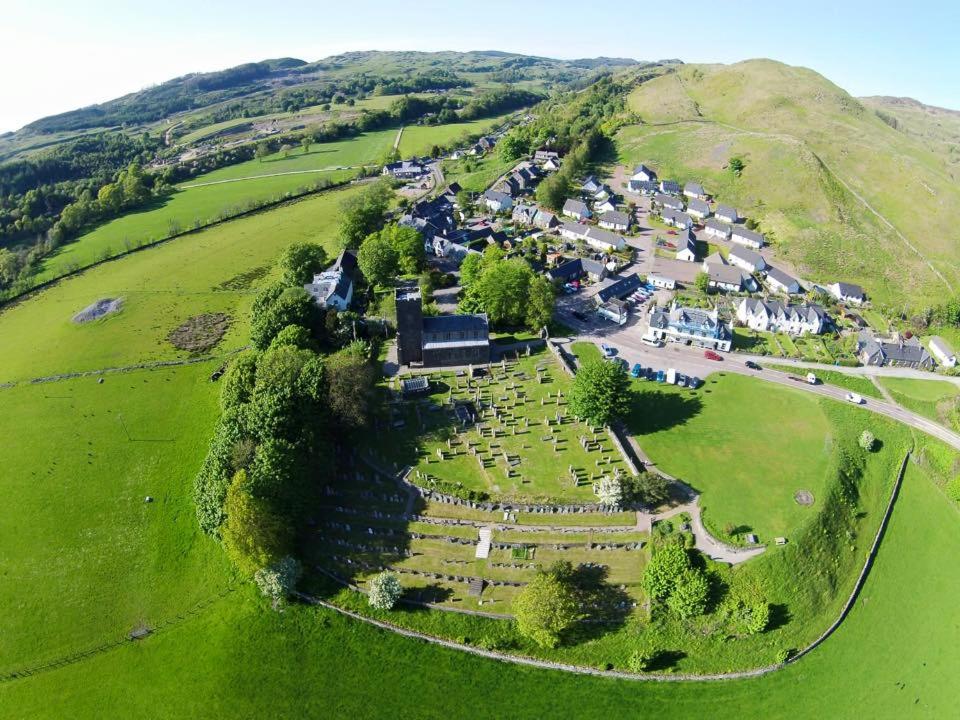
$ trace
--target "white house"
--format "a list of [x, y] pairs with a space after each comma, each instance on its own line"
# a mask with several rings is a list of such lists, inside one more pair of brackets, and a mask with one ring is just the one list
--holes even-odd
[[703, 259], [702, 266], [703, 272], [709, 272], [709, 265], [728, 265], [727, 261], [719, 252], [715, 252]]
[[554, 213], [542, 209], [538, 209], [533, 220], [533, 224], [537, 227], [546, 230], [551, 229], [561, 224], [560, 221]]
[[594, 205], [594, 213], [605, 213], [615, 211], [617, 207], [612, 197], [599, 202]]
[[626, 241], [622, 236], [608, 231], [593, 227], [589, 227], [586, 232], [585, 240], [589, 245], [605, 252], [622, 250], [626, 245]]
[[684, 209], [683, 201], [676, 197], [661, 193], [656, 193], [653, 198], [653, 203], [663, 208], [679, 211]]
[[465, 245], [457, 243], [439, 236], [435, 236], [432, 241], [432, 249], [435, 256], [439, 257], [452, 259], [460, 263], [468, 254], [479, 254], [479, 252]]
[[619, 325], [623, 325], [627, 322], [629, 315], [629, 307], [627, 303], [621, 300], [616, 299], [612, 299], [600, 306], [597, 310], [597, 314]]
[[684, 308], [675, 303], [669, 309], [659, 308], [651, 314], [647, 334], [656, 339], [678, 342], [704, 348], [728, 352], [732, 345], [732, 334], [728, 326], [721, 320], [716, 309], [710, 311], [693, 308]]
[[838, 300], [844, 302], [856, 305], [860, 305], [865, 301], [866, 297], [862, 288], [858, 285], [842, 282], [837, 282], [827, 286], [828, 292]]
[[661, 214], [663, 222], [674, 227], [684, 230], [690, 229], [693, 225], [692, 219], [686, 213], [670, 209], [664, 209]]
[[546, 171], [555, 171], [559, 169], [561, 165], [562, 161], [559, 157], [552, 157], [543, 162], [542, 168]]
[[656, 180], [657, 178], [656, 172], [643, 164], [640, 164], [634, 168], [634, 170], [630, 180], [641, 182], [651, 182]]
[[607, 184], [602, 184], [593, 195], [593, 199], [597, 201], [603, 201], [613, 197], [614, 193]]
[[676, 195], [680, 193], [680, 187], [678, 183], [674, 181], [670, 180], [662, 180], [659, 185], [660, 191], [666, 194], [672, 194]]
[[587, 177], [581, 186], [581, 192], [591, 196], [595, 195], [604, 186], [595, 178], [597, 177], [591, 175]]
[[656, 288], [672, 290], [676, 289], [676, 282], [674, 279], [661, 275], [651, 274], [647, 276], [647, 281]]
[[565, 221], [560, 226], [559, 234], [563, 237], [570, 240], [586, 240], [587, 234], [590, 228], [585, 225], [573, 222]]
[[599, 226], [606, 229], [620, 231], [626, 231], [629, 226], [629, 216], [625, 213], [613, 210], [608, 210], [599, 216], [598, 221]]
[[513, 204], [513, 201], [510, 195], [496, 190], [486, 190], [482, 196], [483, 201], [487, 208], [493, 212], [502, 212], [510, 210]]
[[739, 304], [737, 310], [737, 319], [751, 329], [763, 332], [769, 331], [786, 333], [791, 335], [822, 334], [826, 328], [829, 319], [825, 311], [819, 306], [811, 304], [799, 305], [784, 304], [778, 301], [745, 298]]
[[704, 232], [709, 237], [728, 240], [731, 234], [731, 226], [725, 223], [716, 218], [708, 218], [704, 224]]
[[712, 212], [708, 203], [698, 199], [690, 199], [687, 205], [687, 213], [692, 216], [699, 219], [704, 219], [710, 216]]
[[407, 179], [418, 178], [426, 172], [426, 167], [420, 163], [414, 160], [405, 160], [386, 164], [382, 170], [382, 175], [391, 175], [399, 179]]
[[589, 218], [592, 214], [586, 204], [579, 200], [567, 199], [562, 209], [562, 214], [568, 217], [581, 221]]
[[683, 234], [678, 238], [677, 247], [677, 251], [675, 256], [678, 261], [689, 262], [696, 262], [696, 252], [695, 237], [688, 232]]
[[769, 265], [766, 271], [766, 280], [768, 285], [773, 292], [781, 292], [790, 295], [800, 293], [802, 289], [798, 280], [786, 273]]
[[745, 270], [750, 273], [755, 273], [763, 270], [767, 267], [765, 261], [760, 254], [745, 248], [732, 248], [728, 254], [728, 262]]
[[737, 209], [721, 204], [716, 208], [715, 215], [718, 219], [727, 223], [734, 224], [740, 220]]
[[732, 228], [731, 237], [732, 242], [754, 249], [759, 249], [765, 245], [765, 237], [760, 233], [750, 230], [744, 227], [737, 226]]
[[705, 201], [710, 197], [706, 192], [701, 184], [693, 181], [685, 183], [683, 190], [684, 195], [689, 198], [694, 198]]
[[942, 338], [938, 336], [930, 337], [928, 344], [931, 354], [936, 358], [939, 363], [945, 367], [955, 367], [957, 363], [957, 358], [955, 353], [949, 344]]
[[709, 278], [708, 282], [709, 286], [720, 290], [732, 292], [752, 292], [756, 290], [756, 283], [752, 277], [739, 268], [729, 265], [717, 263], [708, 263], [705, 268]]
[[334, 308], [341, 311], [348, 309], [352, 299], [354, 284], [353, 278], [357, 265], [357, 258], [351, 252], [344, 250], [338, 257], [334, 264], [319, 274], [314, 275], [312, 283], [304, 285], [304, 289], [314, 300], [316, 304], [323, 308]]
[[535, 217], [538, 211], [537, 206], [530, 204], [519, 203], [513, 207], [512, 218], [514, 222], [526, 225], [533, 225]]

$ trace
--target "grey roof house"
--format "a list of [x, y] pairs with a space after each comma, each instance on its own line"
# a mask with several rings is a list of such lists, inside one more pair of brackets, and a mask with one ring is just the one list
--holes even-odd
[[349, 308], [352, 299], [354, 284], [354, 275], [357, 265], [356, 256], [344, 249], [338, 257], [335, 263], [322, 272], [314, 276], [312, 283], [303, 286], [319, 307], [345, 310]]
[[884, 340], [876, 338], [867, 330], [862, 330], [858, 336], [857, 351], [857, 356], [864, 365], [879, 366], [887, 365], [932, 370], [935, 364], [933, 358], [921, 344], [915, 336], [905, 340], [902, 336], [897, 336], [890, 340]]

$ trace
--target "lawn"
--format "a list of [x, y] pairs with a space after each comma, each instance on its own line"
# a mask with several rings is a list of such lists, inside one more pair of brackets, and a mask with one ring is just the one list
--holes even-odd
[[960, 418], [956, 399], [960, 394], [960, 387], [948, 381], [887, 377], [880, 377], [879, 382], [888, 390], [895, 401], [905, 408], [954, 429], [960, 428]]
[[479, 135], [496, 129], [512, 112], [499, 116], [469, 121], [439, 125], [409, 125], [404, 127], [399, 147], [401, 157], [406, 158], [417, 156], [429, 155], [433, 146], [448, 146], [470, 135]]
[[[335, 217], [341, 200], [356, 190], [348, 189], [308, 198], [277, 209], [226, 223], [95, 267], [0, 312], [0, 336], [6, 340], [0, 363], [0, 383], [59, 373], [129, 365], [150, 361], [189, 358], [190, 352], [178, 350], [166, 340], [169, 333], [189, 318], [204, 313], [225, 312], [234, 320], [215, 353], [235, 349], [247, 344], [248, 310], [256, 286], [272, 269], [279, 252], [291, 242], [310, 240], [326, 243], [332, 248], [336, 231]], [[122, 311], [82, 325], [72, 322], [73, 315], [100, 298], [123, 297]]]
[[719, 373], [709, 376], [703, 388], [695, 393], [669, 386], [640, 382], [634, 384], [638, 395], [628, 425], [652, 460], [665, 472], [691, 485], [700, 492], [705, 520], [714, 531], [737, 528], [740, 535], [754, 531], [762, 542], [771, 542], [775, 536], [790, 536], [816, 512], [816, 503], [810, 507], [798, 505], [793, 495], [802, 489], [821, 499], [831, 454], [831, 426], [820, 409], [818, 400], [805, 394], [738, 375]]
[[[866, 397], [870, 397], [883, 400], [883, 395], [870, 379], [861, 375], [851, 374], [838, 371], [818, 369], [812, 370], [820, 382], [841, 387]], [[808, 370], [803, 368], [786, 365], [762, 362], [764, 367], [794, 375], [805, 377]]]
[[513, 166], [516, 162], [503, 160], [497, 152], [490, 153], [479, 159], [471, 158], [465, 158], [454, 161], [445, 161], [443, 165], [444, 172], [447, 183], [458, 182], [464, 190], [479, 193], [485, 190], [498, 178]]

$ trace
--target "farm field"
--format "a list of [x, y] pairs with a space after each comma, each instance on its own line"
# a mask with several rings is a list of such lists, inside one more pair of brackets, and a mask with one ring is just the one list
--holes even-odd
[[467, 158], [445, 161], [443, 165], [444, 172], [447, 183], [456, 182], [460, 184], [462, 188], [470, 192], [479, 193], [488, 188], [496, 179], [502, 175], [514, 165], [515, 161], [505, 161], [496, 152], [490, 153], [479, 159]]
[[888, 391], [896, 402], [905, 408], [954, 429], [960, 427], [957, 398], [960, 394], [960, 387], [950, 382], [938, 380], [928, 380], [892, 377], [880, 377], [879, 381]]
[[[232, 317], [231, 325], [215, 351], [221, 353], [241, 347], [247, 342], [248, 310], [257, 283], [270, 271], [279, 252], [293, 241], [314, 240], [332, 245], [336, 230], [335, 217], [341, 200], [357, 190], [351, 188], [310, 197], [271, 211], [231, 221], [91, 269], [0, 312], [0, 336], [6, 339], [0, 363], [0, 383], [40, 376], [191, 357], [189, 352], [177, 349], [167, 341], [168, 334], [186, 320], [201, 314], [221, 312]], [[82, 325], [72, 322], [74, 315], [101, 298], [124, 298], [121, 311]]]
[[445, 146], [467, 134], [480, 134], [495, 129], [512, 113], [508, 113], [503, 115], [469, 121], [439, 125], [409, 125], [404, 127], [399, 148], [400, 155], [404, 158], [429, 154], [431, 149], [434, 145]]

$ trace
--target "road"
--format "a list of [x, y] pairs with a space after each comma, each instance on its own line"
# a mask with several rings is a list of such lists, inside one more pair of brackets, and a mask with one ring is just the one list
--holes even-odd
[[[586, 323], [579, 321], [567, 312], [570, 305], [561, 306], [560, 315], [564, 323], [577, 331], [577, 336], [566, 341], [589, 341], [598, 344], [602, 342], [616, 347], [619, 353], [631, 366], [638, 361], [644, 366], [659, 369], [675, 368], [678, 372], [703, 378], [714, 372], [731, 372], [756, 378], [806, 392], [846, 402], [847, 390], [828, 384], [811, 385], [805, 382], [792, 379], [789, 374], [770, 369], [754, 370], [745, 365], [747, 357], [726, 353], [723, 361], [713, 361], [705, 358], [701, 349], [670, 343], [658, 349], [641, 343], [640, 339], [647, 320], [633, 316], [625, 326], [620, 327], [601, 320], [592, 320]], [[935, 422], [892, 403], [872, 398], [865, 398], [861, 408], [890, 418], [935, 437], [960, 451], [960, 435]], [[805, 363], [801, 367], [840, 370], [836, 367]], [[929, 380], [931, 375], [912, 371]], [[902, 371], [906, 369], [889, 368]]]

